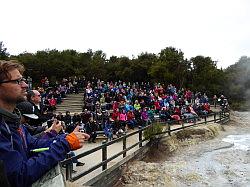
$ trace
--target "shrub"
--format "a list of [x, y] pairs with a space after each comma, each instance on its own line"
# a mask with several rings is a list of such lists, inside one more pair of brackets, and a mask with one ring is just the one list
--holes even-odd
[[153, 124], [144, 131], [143, 134], [145, 138], [146, 139], [150, 139], [155, 138], [156, 134], [158, 134], [162, 132], [163, 131], [163, 127], [160, 123], [157, 123]]

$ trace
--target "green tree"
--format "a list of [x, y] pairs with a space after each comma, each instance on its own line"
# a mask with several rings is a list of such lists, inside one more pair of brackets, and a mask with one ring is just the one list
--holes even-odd
[[106, 55], [103, 51], [99, 50], [93, 53], [92, 59], [90, 67], [90, 73], [92, 76], [93, 77], [100, 79], [106, 76], [106, 71], [105, 67], [106, 63]]
[[152, 65], [149, 71], [149, 73], [154, 80], [160, 82], [166, 83], [167, 84], [172, 83], [176, 83], [178, 87], [182, 87], [185, 83], [188, 70], [188, 68], [190, 65], [188, 61], [184, 59], [184, 53], [180, 50], [178, 50], [172, 47], [168, 47], [164, 49], [159, 53], [159, 55], [158, 60]]
[[7, 47], [6, 49], [2, 41], [0, 41], [0, 60], [8, 60], [9, 58], [9, 53], [7, 51]]
[[222, 86], [224, 83], [225, 79], [223, 71], [218, 69], [217, 68], [216, 62], [212, 61], [213, 60], [209, 57], [197, 56], [195, 57], [190, 59], [192, 68], [191, 72], [189, 72], [193, 75], [191, 75], [192, 89], [198, 91], [205, 92], [209, 95], [212, 96], [213, 94], [217, 94], [221, 92], [222, 92]]
[[133, 78], [131, 81], [136, 82], [134, 81], [145, 82], [150, 82], [151, 80], [151, 75], [149, 74], [149, 70], [153, 64], [157, 61], [157, 57], [155, 54], [151, 53], [140, 53], [142, 54], [138, 55], [137, 59], [133, 59], [132, 61], [132, 65], [131, 69], [132, 69], [134, 73]]

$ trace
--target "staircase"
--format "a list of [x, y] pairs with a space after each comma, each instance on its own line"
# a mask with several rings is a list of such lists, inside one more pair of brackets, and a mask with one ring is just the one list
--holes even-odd
[[63, 115], [64, 113], [65, 115], [66, 111], [70, 111], [70, 114], [73, 115], [75, 113], [80, 113], [82, 112], [83, 102], [83, 93], [78, 93], [80, 94], [67, 94], [66, 98], [64, 98], [62, 103], [57, 105], [56, 113], [57, 115], [60, 111]]

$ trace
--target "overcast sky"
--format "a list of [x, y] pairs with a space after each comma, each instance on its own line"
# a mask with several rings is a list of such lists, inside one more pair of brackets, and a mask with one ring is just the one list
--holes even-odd
[[5, 46], [10, 54], [19, 54], [25, 51], [34, 53], [38, 50], [51, 49], [56, 49], [60, 50], [69, 49], [74, 49], [80, 52], [85, 52], [89, 49], [95, 50], [101, 50], [107, 54], [107, 58], [113, 55], [133, 57], [143, 52], [155, 53], [157, 54], [166, 47], [172, 46], [183, 51], [186, 58], [194, 57], [198, 55], [209, 56], [215, 61], [218, 61], [218, 67], [226, 67], [236, 62], [243, 55], [250, 56], [250, 0], [87, 0], [0, 0], [1, 14], [0, 41], [3, 41]]

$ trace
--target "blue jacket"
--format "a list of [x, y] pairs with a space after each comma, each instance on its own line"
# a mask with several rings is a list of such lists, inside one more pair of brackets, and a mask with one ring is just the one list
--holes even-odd
[[[17, 122], [7, 122], [0, 114], [0, 160], [3, 160], [7, 176], [11, 186], [18, 186], [22, 187], [29, 186], [42, 176], [59, 162], [65, 159], [66, 155], [70, 150], [70, 147], [68, 143], [65, 138], [65, 135], [61, 135], [56, 137], [52, 139], [37, 139], [31, 136], [25, 128]], [[44, 147], [51, 147], [48, 151], [41, 152], [36, 155], [32, 155], [30, 151], [36, 148], [41, 148]]]
[[104, 131], [105, 135], [108, 135], [111, 131], [112, 133], [112, 125], [110, 123], [106, 122], [105, 123]]

